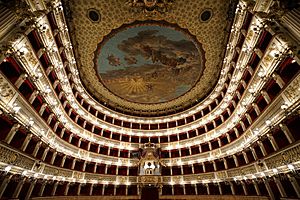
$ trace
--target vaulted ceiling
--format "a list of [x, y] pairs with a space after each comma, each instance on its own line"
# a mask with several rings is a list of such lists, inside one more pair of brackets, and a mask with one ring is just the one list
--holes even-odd
[[[87, 90], [103, 104], [122, 112], [138, 115], [162, 115], [177, 112], [190, 107], [206, 97], [213, 88], [218, 80], [233, 17], [232, 11], [236, 5], [230, 1], [216, 0], [207, 0], [199, 2], [192, 0], [164, 1], [125, 1], [103, 0], [99, 1], [93, 0], [71, 0], [64, 2], [65, 12], [76, 56], [80, 76]], [[140, 31], [149, 32], [141, 39]], [[186, 42], [180, 45], [180, 40]], [[122, 49], [121, 45], [128, 47]], [[127, 42], [132, 39], [136, 41]]]

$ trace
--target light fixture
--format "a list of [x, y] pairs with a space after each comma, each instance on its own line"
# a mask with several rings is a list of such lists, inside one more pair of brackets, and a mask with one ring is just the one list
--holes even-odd
[[289, 107], [288, 106], [285, 102], [282, 106], [281, 104], [281, 109], [285, 110]]
[[295, 171], [295, 168], [292, 164], [288, 164], [287, 166], [289, 170], [293, 171], [294, 169]]
[[5, 167], [4, 170], [5, 172], [9, 172], [11, 170], [12, 166], [10, 165], [9, 165]]
[[13, 110], [14, 112], [12, 113], [16, 114], [20, 111], [21, 107], [17, 105], [19, 104], [15, 103], [13, 105]]
[[266, 125], [268, 126], [272, 124], [271, 119], [270, 121], [269, 119], [265, 121]]

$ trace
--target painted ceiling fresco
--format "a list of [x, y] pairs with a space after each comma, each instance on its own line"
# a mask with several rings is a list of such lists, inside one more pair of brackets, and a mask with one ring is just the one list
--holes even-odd
[[185, 31], [170, 25], [155, 23], [140, 23], [138, 24], [125, 26], [112, 33], [99, 45], [95, 55], [96, 69], [100, 80], [111, 92], [120, 97], [129, 101], [140, 103], [160, 103], [169, 101], [178, 97], [186, 93], [196, 84], [203, 72], [203, 58], [201, 46]]

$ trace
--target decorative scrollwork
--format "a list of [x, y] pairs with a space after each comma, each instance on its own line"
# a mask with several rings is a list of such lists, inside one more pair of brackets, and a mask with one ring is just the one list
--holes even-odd
[[128, 0], [126, 3], [127, 6], [129, 6], [132, 12], [138, 13], [142, 12], [147, 14], [151, 14], [164, 13], [169, 11], [174, 3], [174, 0]]
[[0, 96], [3, 101], [7, 103], [13, 96], [15, 93], [15, 92], [9, 84], [1, 74], [0, 75]]
[[0, 161], [8, 164], [14, 164], [17, 159], [19, 156], [18, 154], [8, 150], [9, 149], [1, 148], [0, 149]]

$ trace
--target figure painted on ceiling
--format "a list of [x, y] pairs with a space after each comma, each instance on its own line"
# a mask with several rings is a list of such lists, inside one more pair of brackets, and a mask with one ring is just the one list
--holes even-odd
[[132, 65], [137, 64], [137, 60], [134, 56], [130, 56], [126, 55], [124, 58], [124, 59], [128, 65]]
[[108, 54], [107, 60], [108, 60], [110, 65], [115, 66], [120, 66], [121, 63], [120, 58], [117, 57], [112, 54], [110, 54], [109, 56]]

